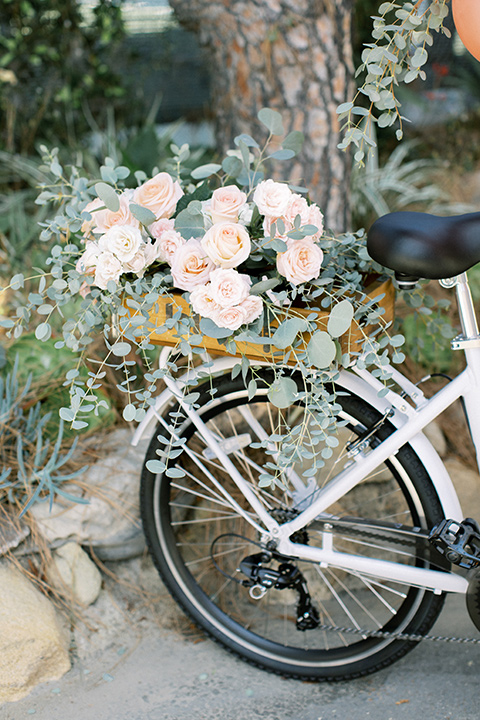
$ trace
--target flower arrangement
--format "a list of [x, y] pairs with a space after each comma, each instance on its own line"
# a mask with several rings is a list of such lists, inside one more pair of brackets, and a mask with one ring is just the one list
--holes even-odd
[[[36, 338], [43, 342], [55, 334], [57, 347], [71, 349], [75, 365], [67, 372], [65, 384], [70, 387], [70, 406], [60, 408], [60, 417], [78, 431], [85, 427], [88, 413], [97, 413], [105, 401], [95, 396], [108, 365], [121, 373], [118, 389], [125, 394], [124, 419], [140, 421], [155, 401], [159, 381], [178, 372], [177, 358], [156, 369], [148, 354], [154, 348], [151, 338], [167, 334], [188, 365], [203, 362], [209, 339], [239, 360], [232, 370], [233, 377], [241, 373], [252, 397], [262, 370], [239, 347], [268, 345], [274, 378], [268, 398], [280, 409], [297, 400], [298, 389], [290, 379], [292, 370], [303, 373], [305, 391], [301, 400], [306, 412], [319, 414], [326, 458], [335, 432], [337, 407], [330, 391], [339, 367], [356, 362], [376, 365], [374, 372], [381, 378], [389, 377], [388, 344], [394, 347], [393, 361], [402, 361], [401, 336], [387, 334], [392, 319], [381, 305], [383, 294], [367, 295], [365, 277], [375, 269], [366, 252], [363, 233], [334, 236], [325, 230], [321, 209], [308, 198], [308, 189], [265, 177], [265, 168], [273, 162], [293, 158], [302, 144], [301, 132], [284, 135], [280, 114], [266, 108], [257, 115], [267, 137], [262, 148], [249, 134], [237, 137], [234, 148], [220, 164], [212, 163], [188, 171], [189, 147], [172, 145], [173, 157], [168, 166], [156, 170], [150, 179], [107, 158], [98, 178], [89, 177], [74, 165], [67, 170], [60, 164], [58, 152], [43, 148], [45, 163], [54, 181], [40, 190], [38, 204], [57, 204], [56, 214], [42, 226], [41, 240], [54, 241], [46, 268], [29, 278], [17, 273], [8, 286], [15, 291], [36, 281], [38, 285], [16, 309], [16, 316], [0, 321], [9, 336], [18, 337], [36, 315]], [[87, 380], [81, 378], [79, 367], [88, 359], [90, 343], [103, 333], [107, 354], [95, 370], [90, 362]], [[157, 324], [155, 309], [181, 295], [183, 306], [173, 304], [174, 312]], [[135, 352], [141, 355], [146, 366], [141, 389], [135, 389], [136, 369]], [[342, 343], [341, 339], [353, 325], [357, 326], [357, 342]]]

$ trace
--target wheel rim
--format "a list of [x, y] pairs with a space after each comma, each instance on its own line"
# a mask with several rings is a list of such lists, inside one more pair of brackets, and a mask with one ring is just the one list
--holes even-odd
[[[330, 667], [364, 659], [391, 645], [392, 639], [373, 639], [363, 635], [314, 629], [301, 632], [296, 628], [298, 594], [292, 589], [267, 591], [261, 600], [253, 600], [241, 582], [246, 576], [238, 570], [241, 560], [259, 550], [259, 536], [246, 520], [235, 512], [207, 476], [219, 474], [223, 486], [229, 489], [236, 502], [244, 504], [243, 497], [218, 462], [205, 456], [205, 445], [187, 421], [179, 431], [187, 438], [187, 445], [203, 462], [205, 473], [183, 456], [180, 461], [188, 475], [180, 480], [156, 479], [154, 500], [155, 526], [165, 562], [192, 609], [199, 608], [201, 622], [206, 620], [212, 633], [241, 645], [245, 654], [261, 651], [263, 657], [286, 660], [297, 666]], [[380, 630], [404, 632], [418, 612], [426, 595], [425, 591], [309, 563], [297, 562], [323, 624], [371, 632]], [[371, 498], [375, 499], [375, 519], [425, 527], [426, 523], [422, 502], [400, 462], [394, 459], [342, 499], [330, 512], [339, 515], [371, 517]], [[321, 529], [308, 529], [308, 544], [315, 545], [327, 538], [338, 550], [409, 563], [425, 564], [424, 560], [397, 545], [386, 547], [368, 537], [337, 532], [325, 534], [325, 525], [320, 523]], [[258, 448], [252, 453], [244, 438], [229, 455], [273, 512], [290, 511], [295, 505], [308, 503], [308, 495], [301, 500], [292, 488], [258, 490]], [[221, 443], [252, 432], [239, 408], [245, 401], [245, 392], [240, 391], [214, 401], [202, 415]], [[278, 410], [269, 407], [265, 392], [247, 407], [257, 420], [278, 426]], [[342, 413], [349, 424], [343, 432], [344, 445], [364, 427], [350, 415]], [[323, 472], [325, 482], [343, 461], [341, 451]], [[269, 566], [278, 568], [278, 561], [273, 560]]]

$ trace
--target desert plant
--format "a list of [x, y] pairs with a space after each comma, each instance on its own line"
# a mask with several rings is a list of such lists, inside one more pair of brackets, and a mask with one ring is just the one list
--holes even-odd
[[38, 499], [46, 497], [53, 503], [55, 495], [60, 495], [69, 500], [79, 502], [86, 501], [65, 491], [62, 486], [65, 482], [76, 479], [86, 468], [65, 472], [76, 448], [77, 438], [66, 452], [62, 447], [63, 433], [63, 423], [60, 422], [54, 444], [45, 435], [45, 428], [50, 418], [51, 413], [43, 413], [39, 401], [33, 405], [28, 402], [31, 383], [31, 376], [21, 389], [17, 378], [18, 357], [12, 370], [4, 378], [0, 376], [0, 501], [23, 506], [22, 515]]

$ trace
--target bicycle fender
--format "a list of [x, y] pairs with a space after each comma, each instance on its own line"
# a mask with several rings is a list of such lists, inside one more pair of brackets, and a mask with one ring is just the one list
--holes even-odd
[[[411, 438], [409, 442], [428, 472], [434, 483], [445, 517], [462, 522], [464, 516], [452, 481], [440, 457], [426, 436], [420, 432]], [[364, 380], [346, 369], [339, 372], [339, 378], [335, 383], [337, 387], [342, 387], [346, 390], [358, 395], [379, 411], [393, 410], [394, 414], [388, 420], [397, 427], [401, 427], [408, 421], [408, 417], [396, 409], [384, 398], [379, 397], [375, 390]], [[175, 401], [175, 396], [169, 389], [165, 389], [157, 398], [154, 406], [150, 407], [145, 416], [138, 426], [131, 441], [132, 446], [137, 446], [145, 436], [150, 437], [153, 431], [152, 427], [165, 406]], [[208, 369], [208, 374], [213, 375], [224, 373], [232, 368], [238, 362], [237, 358], [228, 356], [213, 360]], [[187, 385], [201, 373], [205, 374], [205, 368], [201, 367], [185, 373], [176, 381], [180, 387]]]
[[[443, 462], [431, 443], [421, 431], [410, 439], [409, 443], [427, 470], [435, 486], [445, 517], [461, 522], [464, 517], [457, 494], [450, 476], [447, 471]], [[401, 427], [408, 421], [408, 417], [396, 409], [386, 400], [378, 396], [375, 390], [365, 381], [349, 371], [341, 370], [336, 385], [341, 387], [358, 395], [380, 412], [391, 410], [395, 412], [388, 420], [397, 427]]]

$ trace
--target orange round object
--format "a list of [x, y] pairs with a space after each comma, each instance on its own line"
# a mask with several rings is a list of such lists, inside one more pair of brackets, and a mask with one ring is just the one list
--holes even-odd
[[480, 60], [480, 0], [452, 0], [452, 9], [455, 26], [460, 38], [467, 49], [477, 60]]

